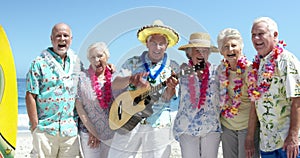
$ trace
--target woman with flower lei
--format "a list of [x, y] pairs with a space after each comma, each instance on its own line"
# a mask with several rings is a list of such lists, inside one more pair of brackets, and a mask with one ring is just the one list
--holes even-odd
[[91, 45], [88, 49], [87, 55], [90, 65], [88, 69], [80, 74], [78, 86], [78, 96], [76, 99], [76, 108], [78, 113], [80, 117], [79, 124], [79, 131], [81, 142], [82, 149], [84, 157], [107, 157], [109, 149], [109, 143], [112, 138], [114, 133], [109, 127], [109, 111], [111, 103], [113, 99], [111, 85], [112, 71], [111, 67], [113, 66], [107, 63], [110, 54], [105, 43], [101, 42], [98, 42]]
[[[219, 92], [218, 81], [216, 74], [216, 67], [208, 62], [208, 58], [212, 50], [210, 43], [210, 36], [206, 33], [191, 33], [189, 44], [179, 47], [179, 50], [184, 50], [189, 60], [188, 64], [184, 64], [180, 67], [184, 68], [194, 66], [196, 69], [195, 75], [189, 75], [179, 78], [179, 98], [180, 96], [179, 108], [174, 123], [174, 132], [175, 138], [179, 141], [181, 148], [182, 158], [214, 157], [217, 158], [220, 139], [221, 128], [219, 118], [220, 111], [218, 95]], [[196, 70], [199, 65], [200, 70]]]
[[218, 67], [218, 73], [220, 81], [220, 91], [221, 113], [221, 121], [223, 133], [221, 134], [223, 153], [224, 158], [229, 158], [236, 157], [243, 158], [247, 156], [250, 157], [259, 157], [258, 142], [258, 130], [256, 132], [249, 131], [247, 130], [249, 120], [251, 123], [249, 116], [250, 113], [255, 113], [254, 104], [249, 98], [247, 93], [248, 87], [248, 72], [251, 68], [251, 64], [242, 53], [243, 45], [243, 41], [241, 36], [238, 30], [230, 28], [228, 28], [221, 31], [218, 36], [218, 46], [222, 55], [225, 56], [221, 63]]

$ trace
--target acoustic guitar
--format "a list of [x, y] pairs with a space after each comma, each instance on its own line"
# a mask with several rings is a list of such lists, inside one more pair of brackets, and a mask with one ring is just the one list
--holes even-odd
[[[131, 131], [139, 122], [145, 118], [150, 116], [152, 113], [152, 107], [153, 103], [159, 99], [160, 95], [158, 92], [161, 89], [166, 86], [166, 82], [163, 82], [158, 85], [153, 87], [151, 86], [144, 88], [137, 89], [133, 91], [127, 91], [122, 93], [116, 97], [111, 106], [109, 117], [109, 125], [112, 130], [122, 129], [126, 131]], [[176, 74], [177, 79], [182, 76], [194, 73], [195, 71], [203, 69], [204, 65], [203, 63], [196, 65], [192, 67], [186, 67]]]

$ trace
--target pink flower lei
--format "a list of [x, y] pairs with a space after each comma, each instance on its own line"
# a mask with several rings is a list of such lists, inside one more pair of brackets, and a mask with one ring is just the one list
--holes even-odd
[[235, 87], [233, 88], [234, 92], [234, 96], [231, 100], [231, 103], [228, 104], [229, 98], [228, 92], [229, 78], [229, 71], [231, 68], [229, 62], [225, 59], [222, 61], [224, 65], [223, 69], [222, 76], [220, 76], [221, 88], [222, 89], [220, 98], [221, 100], [222, 106], [221, 112], [222, 116], [226, 117], [227, 118], [233, 118], [238, 113], [239, 109], [238, 109], [241, 104], [241, 100], [240, 98], [242, 95], [242, 91], [241, 89], [243, 85], [243, 80], [241, 76], [244, 73], [247, 66], [247, 60], [245, 56], [243, 56], [239, 58], [237, 62], [236, 78], [234, 79]]
[[[209, 68], [210, 64], [208, 63], [207, 62], [203, 71], [203, 77], [200, 88], [200, 95], [199, 100], [197, 106], [198, 109], [202, 108], [201, 107], [201, 105], [204, 105], [206, 98], [206, 93], [208, 86], [209, 72]], [[189, 82], [188, 86], [190, 91], [190, 98], [192, 105], [193, 103], [193, 108], [196, 108], [196, 94], [195, 89], [194, 76], [192, 75], [190, 76], [189, 77]], [[189, 64], [191, 67], [193, 64], [193, 63], [190, 59]]]
[[254, 60], [253, 62], [252, 69], [249, 73], [248, 76], [250, 83], [248, 89], [248, 93], [251, 100], [252, 101], [258, 100], [262, 94], [268, 91], [270, 87], [272, 79], [272, 77], [274, 73], [276, 65], [276, 61], [278, 57], [283, 51], [283, 47], [284, 47], [287, 45], [283, 42], [285, 41], [279, 41], [278, 43], [273, 50], [273, 53], [271, 58], [269, 62], [267, 62], [264, 66], [264, 72], [262, 73], [263, 79], [259, 85], [259, 87], [257, 82], [258, 78], [258, 71], [260, 64], [260, 58], [258, 54], [256, 55]]
[[[110, 104], [112, 96], [111, 83], [111, 77], [112, 79], [111, 71], [106, 66], [104, 74], [105, 78], [105, 82], [103, 87], [101, 87], [100, 86], [98, 78], [95, 74], [95, 72], [92, 68], [91, 65], [88, 70], [92, 84], [92, 86], [95, 92], [101, 108], [105, 109], [109, 107], [109, 102]], [[101, 89], [103, 88], [104, 92]]]

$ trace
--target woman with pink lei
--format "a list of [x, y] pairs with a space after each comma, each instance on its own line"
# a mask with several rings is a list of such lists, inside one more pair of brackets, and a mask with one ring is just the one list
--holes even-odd
[[90, 65], [88, 69], [80, 74], [78, 86], [78, 96], [76, 99], [76, 108], [78, 113], [80, 117], [79, 126], [79, 131], [82, 149], [83, 156], [86, 158], [106, 158], [108, 153], [111, 139], [115, 133], [109, 128], [109, 122], [108, 117], [111, 104], [113, 97], [111, 87], [111, 83], [112, 71], [110, 67], [107, 62], [109, 58], [110, 54], [108, 49], [105, 43], [101, 42], [97, 42], [89, 46], [87, 53], [87, 57], [90, 63]]
[[253, 128], [252, 130], [248, 131], [248, 124], [252, 121], [257, 121], [254, 104], [250, 99], [247, 92], [248, 90], [249, 82], [248, 73], [251, 68], [251, 64], [242, 53], [243, 47], [244, 46], [242, 38], [238, 30], [230, 28], [226, 28], [219, 33], [218, 38], [218, 46], [220, 51], [224, 58], [218, 68], [220, 83], [221, 118], [220, 116], [223, 131], [221, 135], [223, 154], [223, 158], [246, 158], [259, 157], [258, 140], [258, 129]]
[[208, 62], [208, 58], [212, 50], [209, 33], [192, 33], [190, 36], [189, 44], [179, 47], [179, 50], [184, 50], [189, 60], [188, 65], [182, 65], [183, 69], [186, 67], [198, 66], [203, 69], [197, 71], [194, 75], [183, 76], [179, 80], [179, 95], [180, 99], [179, 108], [174, 124], [174, 129], [173, 129], [176, 140], [178, 140], [180, 144], [182, 156], [184, 158], [198, 158], [202, 157], [211, 158], [217, 158], [220, 139], [221, 128], [219, 118], [220, 111], [219, 102], [219, 90], [218, 81], [216, 73], [216, 67]]

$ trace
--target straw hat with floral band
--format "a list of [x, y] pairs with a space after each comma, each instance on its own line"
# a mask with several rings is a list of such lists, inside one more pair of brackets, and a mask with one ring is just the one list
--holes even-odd
[[152, 25], [147, 25], [138, 30], [137, 34], [137, 38], [144, 44], [146, 44], [147, 40], [150, 35], [159, 34], [165, 35], [168, 41], [168, 47], [171, 47], [177, 44], [179, 40], [179, 36], [177, 32], [175, 30], [168, 26], [164, 25], [162, 21], [160, 20], [155, 20]]
[[211, 46], [210, 35], [208, 33], [200, 32], [196, 32], [198, 33], [193, 33], [190, 35], [190, 39], [188, 44], [181, 46], [177, 49], [181, 50], [185, 50], [184, 51], [188, 48], [197, 47], [201, 47], [210, 48], [210, 52], [219, 52], [218, 48], [212, 45]]

